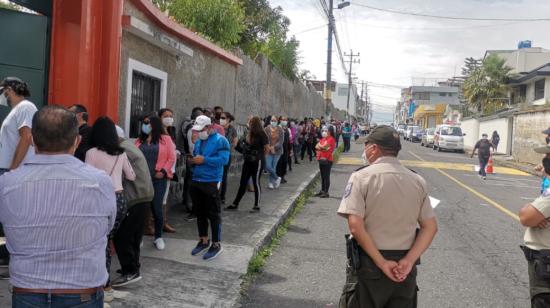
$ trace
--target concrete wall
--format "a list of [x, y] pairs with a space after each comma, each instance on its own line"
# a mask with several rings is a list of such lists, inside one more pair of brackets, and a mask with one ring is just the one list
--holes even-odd
[[[177, 128], [181, 125], [194, 106], [212, 107], [218, 105], [235, 115], [237, 123], [244, 124], [249, 114], [264, 116], [272, 114], [301, 118], [307, 116], [318, 117], [324, 114], [324, 99], [312, 89], [308, 88], [300, 82], [288, 80], [268, 61], [261, 55], [254, 61], [238, 51], [235, 53], [243, 59], [243, 65], [234, 65], [175, 37], [169, 35], [174, 40], [184, 44], [192, 50], [192, 55], [174, 53], [130, 32], [125, 30], [122, 37], [119, 113], [122, 125], [126, 116], [128, 93], [127, 89], [129, 62], [131, 58], [167, 74], [166, 106], [175, 110]], [[132, 16], [147, 24], [155, 34], [167, 34], [155, 27], [150, 20], [129, 1], [124, 2], [124, 15]]]
[[464, 137], [464, 145], [465, 149], [472, 149], [475, 145], [475, 143], [479, 140], [480, 132], [480, 125], [479, 120], [474, 118], [470, 118], [470, 119], [463, 120], [461, 123], [461, 127], [462, 131], [467, 135], [465, 136]]
[[545, 142], [545, 137], [541, 132], [550, 126], [550, 111], [538, 111], [536, 112], [522, 113], [515, 116], [514, 121], [513, 144], [512, 151], [513, 156], [516, 161], [527, 162], [534, 164], [538, 164], [541, 159], [541, 155], [534, 152], [533, 150], [535, 147], [543, 145]]

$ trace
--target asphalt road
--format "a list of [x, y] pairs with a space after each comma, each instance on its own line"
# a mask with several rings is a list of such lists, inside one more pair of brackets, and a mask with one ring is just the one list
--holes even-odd
[[[432, 245], [422, 258], [422, 264], [419, 269], [419, 307], [529, 307], [528, 282], [526, 262], [518, 246], [522, 243], [524, 228], [518, 223], [516, 215], [522, 205], [537, 197], [539, 180], [532, 176], [501, 173], [488, 176], [486, 181], [479, 178], [473, 168], [477, 161], [462, 154], [439, 152], [404, 141], [399, 159], [409, 162], [413, 169], [427, 180], [431, 196], [442, 200], [435, 210], [439, 224], [439, 231]], [[336, 215], [340, 196], [351, 172], [356, 169], [363, 146], [354, 144], [351, 151], [333, 168], [331, 194], [338, 198], [322, 199], [313, 198], [293, 223], [290, 231], [281, 242], [281, 246], [275, 250], [264, 271], [253, 284], [249, 291], [249, 299], [243, 303], [243, 307], [332, 307], [337, 305], [341, 289], [344, 283], [344, 266], [345, 262], [343, 235], [347, 231], [345, 221]]]

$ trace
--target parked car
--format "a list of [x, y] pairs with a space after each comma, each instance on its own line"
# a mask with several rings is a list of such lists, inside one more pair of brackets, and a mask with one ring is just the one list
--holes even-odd
[[416, 126], [407, 126], [407, 128], [405, 132], [404, 137], [405, 140], [409, 140], [412, 136], [412, 134], [414, 129], [418, 129], [420, 127]]
[[414, 142], [418, 141], [420, 142], [424, 133], [424, 129], [423, 129], [419, 127], [415, 127], [417, 128], [413, 128], [412, 133], [409, 139], [409, 141]]
[[421, 140], [421, 146], [424, 146], [428, 147], [433, 146], [435, 133], [436, 128], [429, 128], [425, 130]]
[[446, 150], [450, 150], [459, 152], [464, 153], [464, 138], [465, 134], [463, 134], [461, 128], [458, 126], [445, 125], [441, 125], [436, 129], [436, 133], [434, 139], [433, 149], [439, 151]]
[[407, 128], [407, 125], [405, 124], [398, 124], [397, 129], [398, 134], [404, 136]]

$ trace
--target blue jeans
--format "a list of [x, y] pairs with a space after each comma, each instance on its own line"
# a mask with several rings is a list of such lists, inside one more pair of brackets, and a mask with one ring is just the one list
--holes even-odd
[[151, 203], [151, 208], [153, 215], [154, 219], [155, 233], [155, 239], [161, 238], [164, 224], [163, 209], [163, 203], [164, 195], [166, 192], [167, 183], [167, 179], [153, 179], [154, 195], [153, 199]]
[[268, 171], [269, 175], [269, 180], [272, 184], [273, 183], [277, 181], [278, 177], [276, 170], [277, 164], [281, 156], [282, 155], [270, 154], [265, 157], [266, 163], [265, 170]]
[[88, 296], [84, 296], [79, 294], [30, 294], [32, 293], [24, 294], [12, 294], [12, 308], [26, 308], [33, 307], [56, 308], [68, 308], [72, 307], [85, 308], [103, 308], [103, 291], [101, 290], [96, 293]]

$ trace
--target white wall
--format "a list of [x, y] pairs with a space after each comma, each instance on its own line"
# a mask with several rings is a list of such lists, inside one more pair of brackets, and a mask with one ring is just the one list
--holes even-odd
[[462, 132], [466, 134], [464, 138], [464, 143], [465, 149], [472, 149], [476, 145], [475, 144], [479, 139], [480, 134], [479, 131], [479, 120], [475, 119], [468, 119], [462, 121], [460, 127], [461, 125]]
[[509, 141], [511, 132], [508, 118], [499, 118], [494, 120], [484, 121], [479, 123], [479, 132], [478, 138], [481, 138], [482, 133], [486, 133], [490, 140], [493, 132], [493, 131], [497, 131], [500, 137], [500, 141], [498, 146], [497, 153], [509, 154], [511, 145]]

